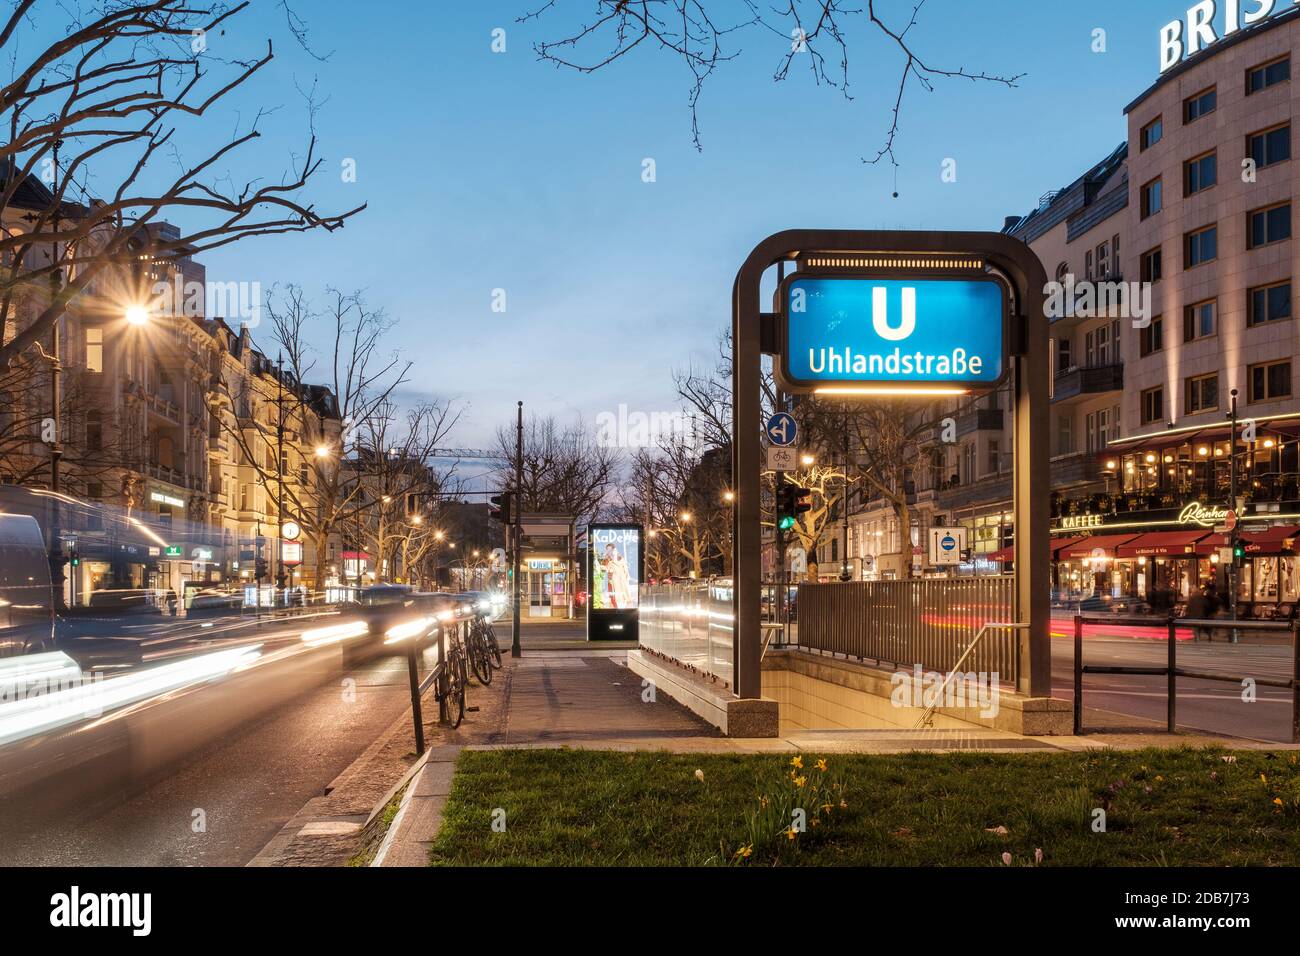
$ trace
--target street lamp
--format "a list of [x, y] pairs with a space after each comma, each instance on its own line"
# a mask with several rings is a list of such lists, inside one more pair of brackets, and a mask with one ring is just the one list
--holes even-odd
[[331, 452], [330, 448], [323, 444], [316, 446], [314, 452], [316, 457], [322, 459], [330, 457]]
[[148, 324], [149, 320], [149, 312], [145, 307], [137, 304], [129, 306], [125, 311], [124, 317], [128, 324], [139, 327]]
[[806, 467], [812, 466], [816, 460], [814, 455], [806, 453], [801, 456], [801, 463]]
[[418, 526], [423, 524], [423, 516], [419, 514], [416, 514], [411, 516], [411, 524]]

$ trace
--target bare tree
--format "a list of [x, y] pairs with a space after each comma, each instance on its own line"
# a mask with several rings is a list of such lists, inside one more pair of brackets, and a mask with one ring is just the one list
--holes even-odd
[[[50, 291], [34, 318], [11, 336], [0, 330], [0, 367], [43, 338], [75, 298], [119, 267], [137, 275], [144, 258], [169, 261], [256, 236], [339, 228], [365, 205], [340, 213], [320, 213], [300, 194], [321, 163], [310, 128], [305, 147], [281, 176], [263, 174], [238, 185], [221, 166], [260, 135], [261, 110], [248, 125], [187, 160], [180, 153], [176, 131], [186, 121], [213, 128], [205, 119], [216, 105], [259, 73], [273, 58], [272, 42], [251, 58], [231, 52], [219, 57], [207, 47], [251, 3], [193, 5], [182, 0], [105, 0], [77, 10], [57, 0], [14, 0], [7, 18], [0, 21], [0, 51], [12, 62], [11, 79], [0, 88], [0, 114], [8, 133], [0, 147], [0, 213], [8, 224], [22, 216], [31, 228], [0, 231], [0, 315], [7, 317], [20, 293], [43, 286]], [[149, 227], [175, 216], [180, 231], [172, 239]], [[302, 41], [304, 25], [283, 2], [295, 40]], [[43, 201], [33, 204], [31, 194], [37, 181], [53, 187]], [[113, 180], [97, 187], [113, 170], [122, 170]], [[60, 30], [41, 29], [57, 18]], [[146, 290], [133, 289], [137, 303]]]
[[[925, 91], [933, 91], [937, 80], [957, 78], [1015, 87], [1024, 74], [997, 74], [936, 65], [918, 53], [909, 37], [927, 0], [916, 0], [906, 25], [891, 27], [877, 9], [877, 0], [866, 0], [865, 11], [860, 0], [781, 0], [770, 5], [757, 0], [724, 3], [719, 0], [596, 0], [594, 11], [583, 21], [566, 23], [555, 38], [535, 42], [534, 49], [541, 61], [586, 74], [610, 67], [642, 46], [679, 60], [690, 73], [689, 105], [693, 143], [701, 150], [699, 103], [705, 81], [724, 65], [740, 56], [739, 39], [757, 32], [779, 48], [773, 81], [783, 82], [803, 57], [814, 84], [829, 86], [851, 100], [846, 23], [862, 19], [901, 61], [897, 91], [892, 106], [892, 121], [876, 157], [862, 161], [874, 164], [887, 157], [894, 166], [899, 166], [893, 149], [899, 132], [904, 93], [914, 80]], [[556, 0], [547, 0], [518, 18], [518, 22], [539, 20], [557, 10]]]
[[[297, 286], [268, 294], [265, 307], [290, 388], [284, 393], [288, 406], [277, 411], [307, 424], [319, 420], [311, 406], [317, 392], [305, 383], [312, 377], [322, 378], [329, 389], [339, 427], [337, 435], [318, 434], [304, 436], [313, 449], [308, 486], [285, 482], [286, 504], [315, 545], [317, 581], [322, 581], [329, 536], [354, 531], [356, 537], [373, 539], [387, 547], [400, 513], [383, 496], [399, 502], [408, 491], [428, 491], [429, 472], [412, 468], [411, 462], [422, 463], [460, 418], [450, 402], [427, 402], [400, 413], [392, 397], [407, 381], [412, 364], [383, 349], [383, 339], [395, 324], [383, 311], [370, 308], [360, 293], [327, 292], [327, 306], [318, 310]], [[277, 441], [277, 427], [254, 420], [222, 420], [245, 461], [250, 461], [267, 487], [279, 485], [276, 469], [265, 466], [265, 451]], [[325, 343], [323, 351], [310, 344], [313, 340]], [[450, 476], [442, 476], [442, 485], [451, 486]]]
[[[520, 491], [523, 511], [564, 513], [580, 520], [593, 520], [598, 518], [617, 477], [619, 457], [615, 449], [597, 442], [580, 421], [564, 427], [552, 416], [542, 417], [533, 415], [525, 424], [523, 451], [523, 473]], [[501, 463], [498, 478], [498, 487], [513, 484], [516, 436], [514, 427], [501, 427], [497, 433], [497, 456]]]

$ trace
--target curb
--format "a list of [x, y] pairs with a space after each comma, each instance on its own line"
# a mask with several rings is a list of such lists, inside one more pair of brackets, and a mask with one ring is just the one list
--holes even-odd
[[[399, 809], [370, 865], [374, 867], [424, 867], [428, 865], [431, 846], [440, 828], [443, 810], [449, 796], [456, 762], [462, 747], [457, 744], [429, 749], [419, 773], [405, 792]], [[386, 805], [390, 795], [381, 806]]]

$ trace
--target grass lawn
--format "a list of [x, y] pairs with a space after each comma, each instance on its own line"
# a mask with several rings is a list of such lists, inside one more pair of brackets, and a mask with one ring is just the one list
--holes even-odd
[[[699, 865], [739, 862], [749, 865], [933, 865], [1004, 866], [1003, 853], [1011, 853], [1011, 865], [1034, 865], [1036, 848], [1042, 850], [1042, 865], [1300, 865], [1300, 766], [1295, 753], [1153, 748], [1141, 751], [1044, 754], [957, 753], [884, 755], [828, 755], [825, 773], [813, 769], [819, 754], [804, 754], [792, 781], [791, 755], [684, 755], [563, 750], [463, 751], [431, 861], [437, 865]], [[802, 832], [790, 837], [791, 806], [814, 802]], [[1094, 832], [1097, 808], [1105, 810], [1105, 832]], [[810, 802], [805, 795], [817, 785], [823, 794]]]

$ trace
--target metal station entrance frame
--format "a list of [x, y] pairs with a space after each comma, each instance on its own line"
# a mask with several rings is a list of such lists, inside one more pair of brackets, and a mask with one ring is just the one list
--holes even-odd
[[739, 698], [761, 698], [761, 620], [760, 393], [761, 355], [780, 355], [779, 311], [762, 311], [760, 284], [768, 268], [799, 261], [815, 253], [850, 264], [837, 272], [847, 277], [878, 278], [884, 273], [875, 269], [853, 270], [853, 264], [876, 255], [895, 263], [911, 256], [920, 264], [942, 256], [977, 257], [1007, 284], [1010, 296], [1009, 372], [1013, 385], [1013, 493], [1016, 620], [1028, 626], [1020, 631], [1020, 693], [1030, 697], [1051, 696], [1049, 544], [1049, 377], [1050, 371], [1048, 325], [1044, 310], [1046, 278], [1041, 262], [1025, 243], [1000, 233], [981, 232], [797, 230], [778, 232], [759, 243], [742, 264], [733, 287], [732, 460], [734, 501], [733, 685]]

